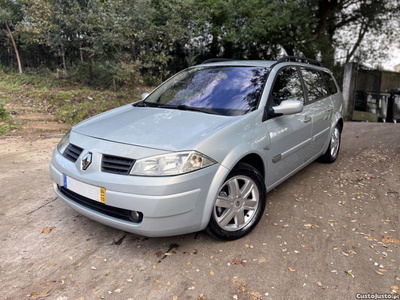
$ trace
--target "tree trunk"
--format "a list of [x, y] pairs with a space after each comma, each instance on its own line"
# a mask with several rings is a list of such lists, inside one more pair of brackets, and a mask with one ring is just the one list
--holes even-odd
[[16, 43], [15, 42], [13, 35], [9, 27], [8, 23], [6, 19], [4, 19], [6, 27], [11, 39], [15, 52], [18, 65], [19, 71], [19, 72], [22, 76], [23, 73], [20, 58]]
[[358, 37], [356, 42], [353, 47], [350, 51], [348, 50], [346, 58], [346, 64], [349, 63], [350, 60], [356, 51], [359, 47], [368, 29], [367, 30], [367, 26], [364, 22], [360, 25], [360, 29]]
[[219, 56], [218, 55], [220, 51], [217, 35], [215, 34], [213, 34], [211, 43], [210, 48], [210, 54], [211, 58], [215, 58]]
[[288, 57], [289, 56], [294, 56], [294, 49], [293, 45], [284, 45], [282, 46], [285, 51]]
[[131, 58], [133, 62], [136, 61], [135, 48], [134, 43], [132, 43], [130, 48], [131, 52]]
[[333, 37], [335, 32], [336, 31], [332, 29], [333, 25], [330, 20], [334, 19], [335, 13], [340, 7], [339, 0], [318, 0], [318, 9], [316, 15], [318, 20], [317, 25], [315, 29], [315, 33], [317, 37], [316, 46], [317, 44], [317, 50], [321, 51], [322, 58], [322, 62], [325, 64], [334, 65], [334, 58]]
[[91, 81], [93, 82], [94, 78], [93, 76], [92, 67], [89, 56], [86, 50], [85, 55], [89, 70], [89, 76]]
[[112, 81], [114, 93], [115, 92], [117, 91], [116, 84], [116, 80], [114, 75]]
[[65, 53], [63, 49], [62, 50], [62, 54], [61, 52], [62, 60], [63, 68], [66, 73], [66, 66], [65, 57]]

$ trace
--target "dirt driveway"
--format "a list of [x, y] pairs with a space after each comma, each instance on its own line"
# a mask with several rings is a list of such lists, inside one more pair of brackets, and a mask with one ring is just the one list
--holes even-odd
[[58, 142], [57, 137], [30, 141], [13, 137], [0, 139], [0, 299], [130, 299], [355, 299], [356, 293], [396, 293], [400, 284], [400, 230], [399, 225], [400, 185], [400, 124], [345, 123], [341, 153], [336, 163], [329, 166], [315, 162], [268, 194], [266, 214], [256, 229], [246, 238], [232, 242], [218, 242], [203, 232], [168, 238], [144, 238], [107, 227], [79, 215], [55, 197], [49, 175], [49, 163], [52, 150]]

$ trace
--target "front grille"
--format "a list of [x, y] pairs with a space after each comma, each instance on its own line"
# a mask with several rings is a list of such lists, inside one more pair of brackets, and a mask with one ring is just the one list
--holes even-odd
[[63, 187], [58, 186], [60, 192], [64, 195], [69, 199], [85, 207], [98, 212], [112, 217], [131, 222], [135, 222], [131, 215], [131, 211], [129, 210], [119, 208], [107, 205], [85, 197]]
[[72, 144], [69, 144], [65, 150], [63, 154], [63, 156], [72, 162], [74, 162], [75, 163], [80, 155], [82, 153], [83, 149], [79, 147]]
[[101, 171], [115, 174], [128, 175], [136, 160], [132, 159], [126, 158], [107, 155], [103, 155], [102, 160]]

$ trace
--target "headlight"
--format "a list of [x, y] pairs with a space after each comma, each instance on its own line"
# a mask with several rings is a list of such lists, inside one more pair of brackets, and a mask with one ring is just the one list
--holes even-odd
[[207, 167], [216, 163], [215, 161], [207, 157], [200, 153], [193, 151], [189, 151], [157, 156], [141, 159], [136, 161], [130, 173], [131, 175], [150, 176], [166, 176], [182, 174], [190, 172]]
[[57, 146], [58, 151], [62, 154], [63, 154], [69, 143], [70, 131], [68, 131], [61, 140]]

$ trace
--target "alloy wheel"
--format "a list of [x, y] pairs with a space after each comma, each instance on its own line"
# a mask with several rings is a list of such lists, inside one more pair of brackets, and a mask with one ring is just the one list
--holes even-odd
[[338, 128], [336, 126], [332, 134], [331, 141], [331, 148], [330, 150], [332, 158], [334, 158], [337, 156], [340, 144], [340, 133]]
[[259, 195], [259, 191], [255, 182], [250, 177], [240, 175], [242, 176], [235, 176], [231, 178], [222, 185], [215, 202], [214, 209], [214, 216], [217, 223], [222, 229], [229, 231], [236, 231], [241, 229], [248, 225], [255, 216], [259, 203], [260, 196]]

